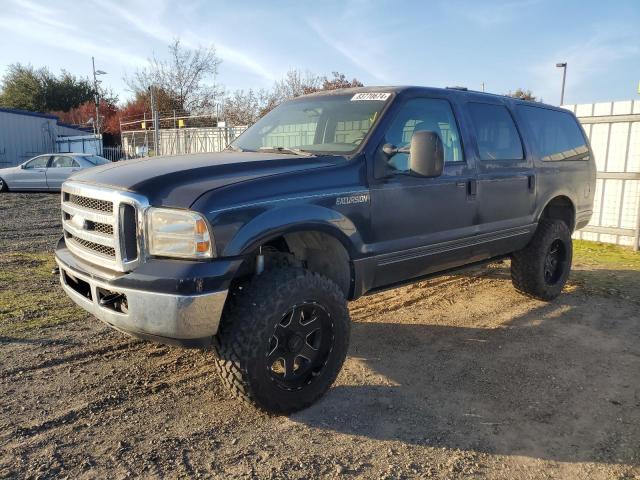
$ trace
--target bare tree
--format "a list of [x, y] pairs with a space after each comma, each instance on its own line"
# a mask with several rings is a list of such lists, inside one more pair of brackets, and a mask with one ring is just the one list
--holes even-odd
[[125, 81], [129, 88], [137, 95], [146, 95], [150, 86], [157, 89], [163, 99], [158, 109], [173, 109], [188, 112], [196, 112], [212, 108], [221, 100], [222, 90], [215, 82], [221, 60], [217, 55], [214, 46], [191, 49], [186, 48], [181, 44], [179, 39], [175, 39], [168, 47], [169, 53], [168, 59], [159, 59], [155, 56], [148, 60], [149, 64], [145, 67], [137, 70], [132, 77], [125, 77]]
[[[538, 101], [537, 98], [532, 92], [531, 90], [527, 90], [520, 88], [519, 88], [514, 92], [510, 92], [506, 95], [523, 100], [534, 101]], [[541, 98], [539, 101], [542, 101]]]
[[231, 125], [250, 125], [256, 122], [266, 111], [270, 110], [273, 99], [271, 92], [262, 89], [255, 91], [251, 89], [247, 91], [237, 90], [225, 98], [224, 107], [224, 119]]
[[272, 95], [278, 103], [288, 99], [307, 94], [312, 93], [321, 89], [322, 81], [320, 77], [309, 72], [303, 72], [299, 70], [293, 69], [288, 71], [283, 79], [275, 82], [272, 91]]
[[345, 75], [335, 71], [332, 72], [333, 78], [329, 80], [326, 76], [322, 78], [322, 90], [333, 90], [347, 88], [362, 87], [365, 85], [354, 77], [350, 82]]
[[251, 89], [247, 91], [237, 90], [225, 98], [224, 107], [225, 120], [233, 125], [250, 125], [281, 103], [292, 98], [319, 91], [363, 86], [363, 84], [355, 78], [349, 81], [344, 74], [333, 72], [331, 80], [326, 76], [320, 76], [294, 69], [287, 72], [283, 79], [275, 82], [272, 90], [261, 90], [255, 91]]

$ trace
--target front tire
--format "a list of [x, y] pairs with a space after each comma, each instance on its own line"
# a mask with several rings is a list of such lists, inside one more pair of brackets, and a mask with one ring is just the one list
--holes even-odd
[[8, 191], [8, 187], [5, 181], [0, 176], [0, 192], [4, 192]]
[[298, 267], [286, 266], [271, 270], [267, 270], [232, 292], [214, 343], [217, 370], [223, 381], [236, 396], [268, 412], [281, 414], [294, 412], [310, 406], [324, 394], [335, 380], [346, 358], [350, 332], [350, 320], [344, 295], [335, 283], [323, 276]]
[[520, 292], [528, 296], [541, 300], [550, 301], [557, 297], [561, 292], [569, 276], [572, 260], [572, 243], [571, 234], [566, 224], [562, 221], [544, 219], [539, 222], [538, 227], [531, 242], [523, 249], [513, 254], [511, 264], [511, 276], [514, 287]]

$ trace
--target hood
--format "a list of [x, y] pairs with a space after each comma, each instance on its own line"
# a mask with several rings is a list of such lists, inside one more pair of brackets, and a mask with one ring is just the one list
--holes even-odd
[[323, 167], [335, 164], [337, 157], [308, 157], [284, 154], [273, 154], [261, 152], [222, 152], [177, 156], [155, 157], [122, 161], [84, 170], [72, 176], [72, 180], [113, 187], [141, 194], [148, 198], [151, 205], [159, 205], [187, 208], [203, 193], [228, 185], [267, 176]]
[[20, 165], [17, 166], [1, 168], [0, 169], [0, 176], [6, 176], [17, 172], [21, 170]]

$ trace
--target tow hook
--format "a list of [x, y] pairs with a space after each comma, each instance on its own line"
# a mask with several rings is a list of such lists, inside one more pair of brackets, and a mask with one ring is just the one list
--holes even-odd
[[102, 306], [107, 306], [111, 305], [124, 297], [124, 295], [117, 293], [111, 293], [100, 298], [99, 303]]

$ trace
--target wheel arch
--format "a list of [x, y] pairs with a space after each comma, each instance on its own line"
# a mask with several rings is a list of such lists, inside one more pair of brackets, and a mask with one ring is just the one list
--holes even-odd
[[564, 194], [558, 194], [551, 198], [545, 205], [538, 217], [538, 221], [544, 219], [559, 220], [564, 222], [572, 233], [573, 232], [576, 224], [576, 209], [575, 204], [571, 198]]
[[354, 276], [353, 266], [351, 261], [361, 248], [362, 242], [360, 235], [355, 226], [350, 220], [339, 213], [322, 207], [315, 206], [307, 208], [285, 208], [269, 211], [257, 217], [242, 228], [224, 250], [224, 255], [238, 255], [245, 256], [244, 266], [239, 271], [239, 276], [254, 272], [253, 263], [260, 247], [269, 247], [267, 253], [274, 250], [291, 254], [307, 268], [323, 275], [335, 282], [347, 298], [351, 297], [353, 292]]

